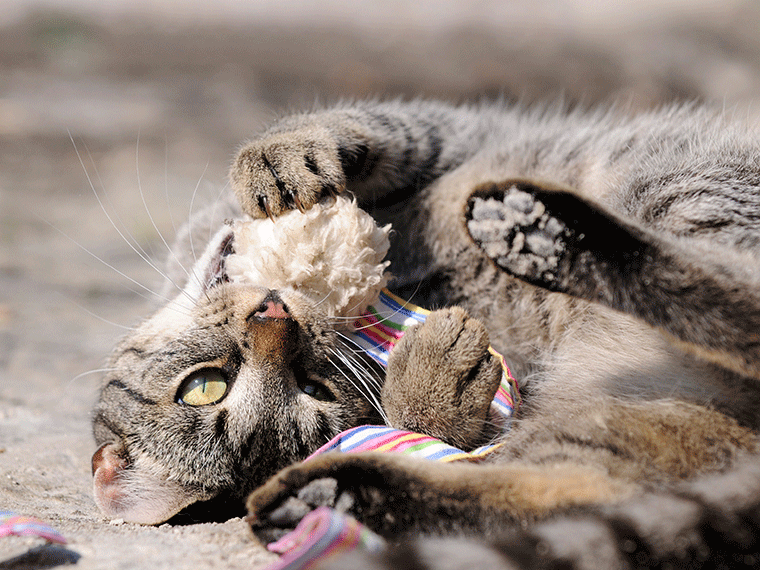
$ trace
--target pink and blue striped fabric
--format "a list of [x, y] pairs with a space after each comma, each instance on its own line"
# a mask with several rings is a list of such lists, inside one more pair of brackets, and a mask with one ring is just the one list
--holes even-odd
[[425, 321], [430, 311], [411, 304], [404, 301], [383, 288], [376, 302], [368, 307], [366, 312], [357, 319], [354, 324], [354, 329], [351, 335], [355, 342], [370, 356], [383, 366], [387, 366], [388, 355], [407, 329]]
[[325, 559], [353, 550], [378, 551], [385, 547], [385, 541], [351, 517], [326, 507], [319, 507], [304, 517], [294, 531], [277, 541], [268, 545], [268, 550], [281, 554], [281, 558], [266, 570], [306, 570], [312, 568]]
[[0, 511], [0, 537], [12, 535], [23, 536], [34, 536], [42, 538], [50, 542], [61, 544], [66, 544], [66, 539], [57, 531], [50, 526], [37, 519], [25, 516], [21, 516], [9, 511]]
[[483, 457], [499, 446], [499, 444], [493, 444], [480, 447], [470, 452], [466, 452], [427, 435], [395, 429], [387, 426], [366, 425], [350, 429], [341, 433], [305, 460], [329, 452], [353, 453], [371, 452], [399, 453], [441, 462], [464, 461], [476, 461]]

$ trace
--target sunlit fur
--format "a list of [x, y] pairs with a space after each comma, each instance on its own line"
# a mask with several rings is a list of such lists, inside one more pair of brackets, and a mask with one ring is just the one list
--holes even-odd
[[[362, 521], [392, 536], [417, 531], [498, 535], [512, 526], [583, 509], [627, 508], [638, 497], [648, 505], [629, 533], [636, 538], [659, 514], [650, 493], [670, 493], [673, 487], [731, 467], [739, 456], [756, 451], [760, 398], [757, 332], [760, 328], [760, 223], [760, 142], [752, 129], [725, 114], [696, 106], [672, 106], [633, 117], [616, 107], [593, 112], [547, 107], [528, 109], [498, 105], [450, 106], [440, 102], [345, 102], [332, 108], [285, 117], [243, 146], [231, 169], [232, 189], [244, 213], [263, 219], [348, 190], [381, 224], [393, 223], [390, 257], [396, 292], [430, 308], [459, 304], [484, 323], [493, 346], [505, 355], [523, 390], [524, 406], [487, 466], [421, 464], [394, 457], [328, 457], [284, 472], [250, 499], [249, 507], [262, 516], [287, 493], [288, 482], [330, 476], [355, 480], [358, 472], [394, 483], [373, 496]], [[279, 468], [318, 445], [331, 432], [375, 414], [361, 393], [376, 393], [383, 374], [359, 372], [366, 362], [314, 308], [284, 298], [300, 326], [296, 342], [308, 367], [330, 364], [327, 382], [341, 397], [325, 431], [313, 430], [317, 409], [327, 413], [326, 404], [306, 401], [296, 392], [282, 362], [264, 362], [255, 353], [241, 355], [239, 370], [251, 375], [250, 361], [265, 367], [241, 395], [223, 400], [230, 422], [222, 445], [208, 445], [218, 412], [177, 408], [173, 401], [177, 383], [193, 366], [241, 352], [242, 321], [265, 294], [224, 283], [188, 300], [185, 292], [142, 326], [116, 350], [95, 417], [96, 440], [113, 444], [128, 461], [142, 453], [163, 465], [164, 476], [207, 492], [242, 496]], [[612, 239], [641, 244], [644, 262], [622, 274], [595, 251], [572, 244], [566, 278], [548, 284], [492, 262], [467, 231], [472, 193], [503, 195], [516, 179], [530, 186], [559, 220], [566, 213], [604, 222], [577, 230], [614, 252]], [[178, 284], [200, 271], [186, 251], [199, 248], [208, 227], [240, 214], [235, 199], [227, 198], [214, 214], [199, 214], [180, 237], [167, 274]], [[146, 405], [113, 386], [116, 378], [159, 405]], [[420, 390], [431, 388], [425, 375], [405, 379]], [[274, 390], [267, 366], [286, 379]], [[551, 196], [561, 195], [569, 210], [557, 209]], [[237, 447], [246, 433], [256, 449]], [[244, 415], [255, 428], [234, 423]]]

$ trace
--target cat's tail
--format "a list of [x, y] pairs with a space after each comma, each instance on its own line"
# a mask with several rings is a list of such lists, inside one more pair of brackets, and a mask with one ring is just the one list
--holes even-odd
[[478, 187], [470, 197], [466, 213], [468, 230], [473, 240], [498, 266], [516, 277], [543, 288], [602, 304], [633, 316], [666, 334], [674, 343], [706, 360], [748, 376], [760, 379], [760, 265], [757, 258], [747, 252], [716, 245], [714, 250], [707, 250], [702, 242], [681, 240], [673, 236], [660, 235], [582, 198], [569, 189], [529, 180], [511, 180]]

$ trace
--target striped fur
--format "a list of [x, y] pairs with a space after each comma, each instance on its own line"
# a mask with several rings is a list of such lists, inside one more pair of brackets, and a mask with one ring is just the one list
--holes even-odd
[[[284, 470], [250, 497], [248, 505], [260, 530], [292, 526], [298, 517], [282, 517], [281, 503], [314, 479], [331, 479], [354, 497], [350, 512], [375, 531], [396, 538], [420, 533], [487, 534], [492, 542], [472, 549], [508, 567], [590, 565], [593, 544], [609, 544], [610, 559], [623, 567], [700, 559], [725, 561], [736, 537], [731, 517], [752, 517], [758, 499], [755, 457], [760, 419], [760, 260], [760, 140], [754, 130], [718, 112], [696, 106], [671, 106], [633, 117], [616, 107], [593, 112], [483, 105], [455, 107], [440, 103], [367, 101], [285, 117], [242, 147], [231, 169], [232, 187], [241, 212], [260, 218], [311, 205], [346, 189], [381, 223], [394, 224], [390, 253], [395, 294], [429, 308], [459, 305], [486, 327], [488, 338], [453, 309], [397, 344], [387, 378], [375, 369], [367, 385], [335, 387], [341, 372], [320, 380], [340, 394], [341, 405], [328, 415], [323, 404], [295, 407], [283, 396], [282, 379], [293, 366], [323, 371], [338, 348], [344, 356], [342, 374], [371, 364], [355, 355], [316, 308], [286, 300], [297, 314], [298, 333], [256, 329], [260, 347], [285, 338], [299, 358], [291, 362], [283, 352], [265, 359], [247, 336], [246, 318], [267, 294], [232, 283], [207, 288], [208, 299], [175, 302], [147, 321], [114, 355], [117, 372], [107, 379], [95, 421], [98, 443], [120, 441], [110, 461], [142, 465], [182, 488], [199, 487], [201, 500], [247, 493], [275, 470], [317, 448], [316, 440], [375, 414], [364, 401], [363, 386], [382, 393], [386, 416], [403, 417], [417, 430], [488, 433], [482, 415], [463, 415], [462, 386], [481, 373], [488, 341], [503, 355], [523, 389], [523, 409], [499, 447], [482, 465], [435, 464], [389, 455], [326, 456]], [[199, 414], [175, 410], [172, 400], [183, 373], [204, 362], [228, 368], [231, 376], [265, 370], [233, 408], [230, 398]], [[409, 567], [449, 568], [429, 559], [429, 552], [457, 545], [412, 543], [386, 554], [385, 566], [407, 559]], [[453, 348], [449, 371], [470, 360], [460, 336], [466, 329], [478, 351], [466, 374], [447, 374], [441, 363], [448, 340]], [[730, 499], [721, 505], [698, 494], [708, 480], [722, 482]], [[695, 517], [654, 528], [657, 521], [683, 507]], [[573, 548], [560, 538], [562, 528], [588, 529]], [[205, 262], [223, 259], [212, 239]], [[215, 486], [192, 479], [197, 472], [214, 475]], [[504, 546], [503, 536], [522, 538], [524, 547]], [[684, 552], [672, 550], [673, 539], [684, 534]], [[241, 216], [232, 199], [224, 216]], [[431, 392], [452, 395], [441, 404], [430, 397]], [[240, 417], [256, 418], [246, 432]], [[187, 232], [199, 239], [205, 231], [190, 227]], [[184, 280], [176, 262], [171, 277]], [[743, 542], [751, 558], [754, 541]]]

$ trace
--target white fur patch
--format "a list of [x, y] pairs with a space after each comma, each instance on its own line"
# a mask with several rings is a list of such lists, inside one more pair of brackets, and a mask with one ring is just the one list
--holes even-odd
[[304, 213], [292, 211], [281, 216], [274, 222], [268, 219], [237, 221], [233, 223], [235, 253], [227, 257], [225, 263], [228, 276], [234, 282], [243, 282], [280, 290], [288, 288], [295, 290], [317, 304], [327, 315], [354, 318], [360, 315], [377, 296], [388, 280], [385, 270], [390, 263], [383, 260], [389, 248], [390, 225], [380, 228], [370, 215], [360, 209], [354, 200], [339, 196], [333, 201], [317, 204]]

